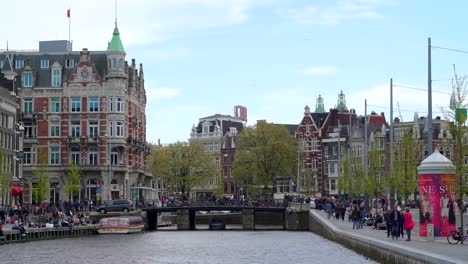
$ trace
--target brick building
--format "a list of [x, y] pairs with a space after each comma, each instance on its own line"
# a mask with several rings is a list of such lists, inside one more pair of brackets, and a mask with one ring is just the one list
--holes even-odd
[[65, 182], [69, 179], [68, 171], [72, 163], [76, 164], [81, 173], [80, 193], [74, 195], [76, 199], [106, 200], [124, 197], [130, 199], [130, 188], [138, 186], [151, 186], [152, 175], [145, 169], [145, 159], [149, 151], [146, 142], [146, 96], [142, 63], [137, 68], [134, 58], [128, 65], [118, 29], [116, 24], [111, 41], [105, 51], [72, 51], [69, 41], [48, 41], [40, 42], [39, 51], [12, 51], [0, 52], [0, 61], [11, 61], [11, 64], [2, 63], [2, 71], [15, 71], [17, 76], [15, 83], [19, 90], [20, 122], [24, 127], [23, 183], [25, 204], [42, 203], [33, 195], [38, 181], [35, 171], [41, 166], [45, 166], [50, 184], [49, 202], [56, 203], [71, 199], [64, 191]]

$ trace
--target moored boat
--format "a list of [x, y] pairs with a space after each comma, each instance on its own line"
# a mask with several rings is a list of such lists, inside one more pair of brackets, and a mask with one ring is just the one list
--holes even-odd
[[119, 217], [114, 217], [102, 218], [99, 223], [98, 230], [98, 234], [120, 234], [137, 233], [142, 231], [144, 227], [143, 219], [139, 216], [123, 216]]

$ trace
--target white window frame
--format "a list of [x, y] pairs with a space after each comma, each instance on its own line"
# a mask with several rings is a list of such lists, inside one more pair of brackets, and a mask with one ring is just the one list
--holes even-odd
[[88, 123], [88, 136], [92, 138], [97, 138], [99, 134], [99, 121], [97, 120], [89, 120]]
[[27, 164], [28, 165], [33, 163], [32, 156], [33, 156], [32, 153], [32, 148], [28, 147], [30, 148], [24, 148], [23, 153], [23, 164]]
[[33, 76], [32, 72], [26, 72], [28, 73], [23, 73], [23, 87], [33, 87]]
[[24, 98], [23, 101], [23, 112], [26, 113], [33, 113], [33, 98]]
[[24, 66], [24, 60], [16, 60], [15, 63], [15, 68], [18, 69], [22, 69]]
[[98, 148], [94, 146], [90, 146], [88, 150], [88, 164], [91, 165], [98, 165], [99, 159], [98, 152]]
[[48, 69], [49, 67], [49, 60], [47, 59], [41, 59], [41, 69]]
[[74, 68], [75, 66], [75, 64], [74, 59], [70, 58], [68, 60], [67, 58], [65, 62], [66, 68]]
[[[50, 99], [50, 112], [55, 113], [61, 112], [60, 111], [60, 98], [58, 97], [54, 97]], [[53, 106], [55, 105], [56, 107]], [[55, 108], [57, 109], [54, 109]]]
[[[60, 163], [60, 147], [58, 146], [51, 146], [49, 149], [49, 164], [52, 165], [59, 165]], [[53, 150], [57, 150], [58, 151], [53, 151]]]
[[114, 110], [114, 97], [110, 97], [109, 100], [109, 107], [110, 105], [109, 109], [109, 112], [113, 112]]
[[51, 71], [51, 86], [54, 87], [61, 87], [62, 82], [61, 81], [61, 68], [52, 68]]
[[116, 136], [119, 137], [124, 137], [124, 121], [116, 121]]
[[[81, 112], [81, 97], [72, 97], [70, 100], [70, 112], [78, 113]], [[78, 100], [78, 101], [76, 100], [77, 98]], [[77, 104], [79, 105], [76, 105]]]
[[60, 121], [58, 120], [51, 120], [50, 123], [50, 137], [60, 137]]
[[70, 162], [74, 162], [75, 165], [79, 165], [81, 161], [80, 148], [78, 147], [72, 147], [70, 154]]
[[[71, 120], [70, 123], [70, 137], [75, 138], [79, 138], [81, 135], [81, 121]], [[78, 124], [75, 123], [78, 122]]]
[[116, 112], [124, 112], [124, 98], [122, 97], [116, 97]]
[[99, 97], [89, 97], [88, 106], [88, 111], [91, 112], [99, 112]]

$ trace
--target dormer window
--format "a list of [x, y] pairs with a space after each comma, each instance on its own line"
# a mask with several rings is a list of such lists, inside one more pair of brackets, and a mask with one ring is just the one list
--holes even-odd
[[16, 60], [15, 64], [15, 68], [18, 69], [20, 69], [24, 67], [24, 60]]
[[42, 59], [41, 62], [41, 69], [48, 69], [49, 67], [49, 60], [47, 59]]
[[51, 73], [51, 86], [54, 87], [61, 87], [61, 83], [62, 67], [59, 63], [55, 62], [52, 66]]
[[73, 68], [75, 66], [74, 59], [67, 59], [66, 62], [66, 68]]
[[209, 132], [209, 126], [208, 125], [204, 125], [203, 128], [203, 134], [208, 134]]
[[33, 85], [33, 76], [31, 72], [27, 72], [29, 73], [24, 73], [23, 76], [23, 87], [32, 87]]

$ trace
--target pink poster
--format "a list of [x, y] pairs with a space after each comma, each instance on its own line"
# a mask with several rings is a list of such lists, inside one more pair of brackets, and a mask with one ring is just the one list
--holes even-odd
[[427, 224], [434, 224], [434, 236], [447, 236], [448, 231], [456, 228], [455, 207], [456, 209], [456, 198], [454, 190], [455, 184], [455, 175], [451, 174], [421, 174], [419, 177], [420, 212], [420, 237], [427, 237]]

